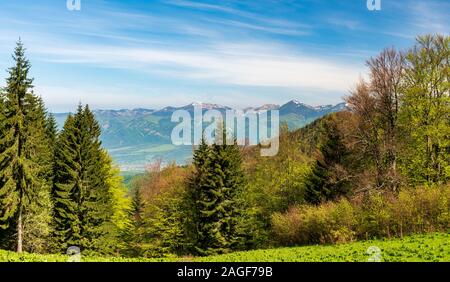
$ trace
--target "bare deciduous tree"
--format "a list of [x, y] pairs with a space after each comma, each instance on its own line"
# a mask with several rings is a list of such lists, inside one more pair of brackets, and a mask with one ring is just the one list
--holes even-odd
[[367, 61], [370, 73], [368, 82], [361, 79], [352, 93], [346, 100], [351, 110], [357, 115], [358, 119], [357, 137], [365, 156], [369, 156], [376, 168], [375, 183], [377, 187], [387, 186], [391, 189], [395, 190], [398, 186], [399, 179], [397, 171], [397, 127], [401, 88], [401, 80], [404, 69], [404, 56], [399, 52], [392, 48], [383, 50], [378, 56]]

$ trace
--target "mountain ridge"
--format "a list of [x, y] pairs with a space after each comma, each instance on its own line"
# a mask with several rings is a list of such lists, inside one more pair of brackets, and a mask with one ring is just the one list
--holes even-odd
[[[167, 162], [175, 161], [180, 164], [190, 160], [192, 150], [191, 146], [173, 146], [171, 140], [171, 133], [177, 123], [171, 121], [171, 114], [177, 110], [186, 110], [192, 114], [195, 106], [202, 104], [203, 111], [212, 109], [217, 110], [223, 114], [226, 110], [232, 110], [231, 107], [217, 104], [194, 102], [187, 105], [178, 107], [174, 106], [169, 106], [158, 109], [137, 108], [112, 110], [102, 109], [93, 110], [102, 130], [101, 138], [103, 146], [108, 150], [115, 161], [124, 170], [142, 170], [146, 164], [158, 159], [162, 159]], [[261, 106], [245, 108], [244, 112], [248, 113], [252, 112], [261, 113], [268, 110], [279, 110], [280, 122], [285, 122], [291, 130], [302, 127], [329, 113], [345, 110], [346, 106], [344, 102], [332, 105], [311, 106], [294, 99], [282, 105], [266, 104]], [[54, 113], [60, 130], [66, 118], [69, 113]]]
[[[94, 109], [93, 112], [96, 113], [104, 113], [108, 112], [121, 113], [128, 112], [145, 113], [154, 113], [171, 111], [178, 110], [188, 109], [194, 106], [201, 105], [203, 109], [226, 109], [233, 110], [238, 108], [235, 108], [219, 104], [211, 103], [195, 102], [182, 106], [166, 106], [159, 109], [151, 108], [141, 108], [143, 107], [135, 108], [107, 109]], [[305, 103], [299, 102], [296, 98], [281, 105], [275, 104], [264, 104], [260, 106], [256, 107], [247, 107], [243, 108], [244, 112], [252, 110], [258, 111], [261, 110], [278, 110], [284, 106], [286, 106], [289, 104], [293, 104], [314, 110], [326, 108], [343, 108], [347, 105], [344, 101], [336, 104], [332, 104], [313, 106]], [[54, 114], [58, 115], [63, 114], [68, 114], [71, 112], [55, 112]]]

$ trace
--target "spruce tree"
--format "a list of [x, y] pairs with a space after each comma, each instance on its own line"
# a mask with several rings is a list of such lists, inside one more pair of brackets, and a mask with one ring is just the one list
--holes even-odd
[[194, 151], [193, 158], [194, 172], [189, 181], [189, 186], [187, 194], [188, 198], [189, 211], [191, 212], [190, 219], [191, 225], [189, 229], [191, 239], [192, 237], [193, 252], [200, 254], [204, 254], [210, 241], [208, 231], [204, 229], [205, 220], [202, 213], [203, 207], [202, 199], [205, 197], [205, 194], [209, 187], [209, 178], [211, 177], [209, 169], [209, 157], [210, 149], [203, 135], [198, 148]]
[[48, 242], [51, 231], [52, 204], [50, 195], [53, 172], [53, 146], [51, 141], [47, 134], [47, 112], [42, 98], [34, 96], [30, 103], [36, 104], [30, 113], [27, 122], [30, 126], [30, 130], [35, 132], [29, 135], [34, 137], [33, 143], [37, 143], [33, 148], [36, 154], [34, 160], [39, 164], [40, 168], [37, 174], [40, 184], [36, 192], [36, 196], [30, 203], [29, 207], [24, 211], [23, 222], [23, 235], [24, 239], [23, 248], [28, 252], [43, 253], [49, 251]]
[[53, 155], [55, 150], [56, 142], [58, 133], [58, 129], [57, 124], [55, 117], [52, 113], [46, 113], [46, 126], [45, 131], [46, 129], [46, 135], [49, 141], [50, 145], [50, 149]]
[[315, 162], [311, 172], [306, 181], [305, 194], [305, 201], [312, 204], [318, 204], [325, 200], [330, 192], [330, 188], [327, 184], [327, 180], [330, 176], [328, 169], [327, 163], [321, 159], [317, 159]]
[[20, 39], [12, 55], [15, 65], [8, 70], [9, 76], [6, 80], [7, 83], [2, 103], [2, 111], [0, 149], [0, 227], [10, 229], [13, 225], [16, 230], [16, 247], [18, 252], [22, 252], [23, 248], [24, 228], [24, 216], [30, 206], [38, 197], [47, 184], [44, 176], [46, 167], [42, 162], [46, 149], [46, 141], [44, 129], [45, 122], [42, 118], [42, 112], [44, 108], [42, 100], [32, 93], [33, 79], [29, 77], [30, 64], [25, 55], [25, 49]]
[[[236, 248], [240, 240], [237, 228], [240, 221], [239, 219], [243, 216], [243, 207], [241, 201], [241, 196], [243, 191], [244, 181], [244, 176], [242, 168], [242, 162], [240, 150], [235, 140], [231, 140], [232, 144], [213, 144], [211, 152], [211, 165], [213, 170], [214, 182], [217, 185], [215, 191], [219, 191], [220, 196], [219, 199], [220, 201], [215, 209], [219, 215], [217, 227], [219, 231], [215, 236], [219, 236], [217, 242], [220, 243], [219, 251], [227, 252], [232, 249]], [[224, 129], [223, 136], [223, 141], [227, 137]]]
[[[7, 220], [5, 227], [5, 222], [0, 222], [0, 236], [0, 249], [11, 249], [11, 246], [13, 246], [15, 241], [13, 238], [16, 231], [9, 225]], [[1, 144], [5, 134], [5, 128], [6, 122], [5, 124], [6, 119], [5, 114], [6, 114], [5, 109], [6, 94], [4, 89], [0, 87], [0, 142]], [[0, 144], [0, 150], [3, 150], [1, 146]], [[0, 206], [0, 210], [2, 209]]]
[[110, 159], [105, 158], [106, 151], [101, 147], [100, 135], [101, 133], [100, 127], [88, 105], [85, 106], [80, 124], [82, 145], [81, 149], [82, 163], [85, 168], [83, 172], [84, 184], [83, 190], [84, 198], [81, 204], [81, 219], [83, 234], [82, 246], [86, 249], [107, 253], [111, 253], [114, 248], [114, 242], [112, 242], [114, 234], [114, 224], [112, 223], [113, 209], [113, 200], [111, 191], [108, 183], [110, 170], [112, 169]]
[[193, 243], [196, 252], [201, 255], [224, 253], [236, 247], [239, 239], [238, 237], [237, 226], [242, 211], [239, 198], [244, 184], [244, 180], [241, 165], [241, 158], [239, 148], [235, 142], [230, 145], [225, 144], [226, 136], [225, 130], [218, 130], [219, 134], [217, 134], [215, 144], [208, 146], [203, 137], [199, 147], [194, 153], [194, 163], [195, 171], [193, 176], [190, 181], [188, 192], [190, 197], [193, 213], [191, 218], [194, 228], [195, 239]]
[[142, 242], [145, 236], [145, 231], [143, 227], [143, 217], [142, 219], [143, 207], [144, 209], [140, 188], [140, 186], [133, 186], [130, 191], [132, 201], [128, 216], [130, 220], [130, 223], [124, 231], [122, 237], [125, 242], [125, 247], [122, 251], [122, 255], [134, 257], [141, 256], [143, 255], [142, 248]]
[[114, 248], [114, 224], [112, 223], [113, 207], [112, 193], [108, 183], [111, 166], [109, 158], [105, 158], [106, 152], [101, 148], [100, 133], [100, 127], [88, 106], [83, 108], [80, 104], [75, 115], [68, 117], [63, 129], [58, 138], [55, 156], [56, 161], [53, 194], [55, 205], [55, 236], [61, 252], [72, 245], [81, 247], [85, 251], [90, 251], [104, 253], [111, 253]]
[[77, 141], [78, 130], [75, 126], [75, 117], [70, 113], [66, 120], [63, 128], [57, 139], [55, 154], [55, 171], [52, 195], [54, 206], [54, 217], [55, 231], [54, 229], [55, 248], [59, 251], [65, 251], [68, 246], [77, 245], [81, 237], [81, 226], [78, 216], [78, 209], [80, 189], [79, 188], [79, 172], [81, 168], [79, 157], [80, 146]]
[[319, 147], [319, 152], [310, 174], [306, 179], [305, 196], [306, 201], [313, 204], [318, 204], [324, 201], [332, 200], [347, 193], [349, 183], [343, 169], [344, 167], [345, 158], [348, 153], [334, 119], [332, 115], [324, 120], [322, 125], [324, 131], [322, 143]]

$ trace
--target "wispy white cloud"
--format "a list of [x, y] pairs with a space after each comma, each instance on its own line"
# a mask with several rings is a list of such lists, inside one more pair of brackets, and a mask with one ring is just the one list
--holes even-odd
[[240, 21], [232, 20], [226, 20], [208, 19], [209, 22], [217, 23], [219, 24], [241, 29], [247, 29], [266, 32], [268, 33], [288, 35], [297, 36], [302, 36], [310, 34], [310, 30], [303, 27], [294, 27], [296, 28], [288, 27], [290, 28], [284, 27], [276, 27], [260, 25], [252, 24]]
[[347, 91], [362, 70], [351, 64], [327, 60], [305, 54], [297, 54], [289, 51], [287, 47], [280, 46], [260, 45], [254, 43], [242, 44], [217, 43], [202, 50], [172, 50], [153, 48], [130, 48], [93, 45], [61, 46], [33, 48], [42, 60], [47, 60], [55, 63], [76, 64], [88, 64], [110, 68], [123, 68], [152, 73], [156, 66], [170, 67], [171, 71], [166, 75], [184, 79], [205, 80], [225, 84], [251, 86], [291, 87], [308, 88], [332, 91]]
[[326, 22], [332, 25], [339, 27], [344, 27], [351, 30], [354, 30], [360, 27], [361, 23], [359, 21], [355, 20], [347, 19], [343, 16], [341, 17], [328, 17], [326, 20]]
[[[211, 17], [206, 19], [209, 21], [236, 27], [262, 31], [270, 33], [290, 35], [303, 35], [308, 34], [311, 27], [309, 24], [301, 23], [298, 21], [295, 22], [278, 18], [272, 18], [267, 16], [263, 16], [223, 5], [201, 3], [199, 2], [184, 0], [167, 0], [164, 2], [176, 6], [192, 8], [203, 10], [208, 10], [224, 12], [241, 18], [241, 20], [218, 20]], [[243, 20], [248, 19], [252, 21], [252, 24]]]
[[[33, 64], [38, 66], [36, 78], [43, 77], [49, 86], [41, 87], [42, 94], [48, 96], [49, 105], [69, 105], [83, 101], [99, 105], [119, 106], [121, 102], [126, 107], [143, 103], [164, 105], [211, 99], [229, 104], [235, 100], [242, 104], [283, 102], [298, 95], [319, 103], [334, 103], [339, 95], [344, 96], [364, 70], [364, 61], [386, 46], [409, 47], [415, 35], [426, 32], [448, 32], [449, 21], [445, 13], [449, 4], [432, 0], [424, 2], [407, 0], [383, 3], [383, 10], [379, 13], [372, 13], [364, 9], [365, 2], [359, 3], [365, 11], [356, 11], [350, 1], [339, 1], [339, 6], [317, 1], [305, 1], [299, 6], [297, 1], [244, 2], [231, 0], [212, 4], [195, 0], [161, 0], [142, 4], [133, 4], [104, 1], [93, 1], [79, 13], [58, 12], [56, 5], [35, 5], [39, 9], [37, 13], [29, 6], [26, 10], [13, 2], [7, 2], [11, 9], [0, 11], [0, 35], [1, 51], [0, 67], [6, 68], [9, 55], [18, 36], [22, 36]], [[49, 73], [58, 75], [66, 71], [94, 85], [98, 74], [102, 82], [114, 89], [80, 86], [75, 88], [57, 85], [63, 78], [44, 77]], [[142, 88], [149, 85], [161, 88], [138, 92], [130, 90], [113, 80], [119, 74], [132, 75], [123, 77], [124, 82], [137, 83]], [[264, 4], [275, 9], [263, 11]], [[97, 73], [96, 67], [105, 68]]]
[[166, 0], [165, 3], [177, 6], [184, 7], [194, 8], [199, 9], [212, 10], [230, 13], [235, 14], [243, 14], [240, 11], [232, 8], [220, 5], [210, 4], [191, 1], [183, 0]]
[[76, 110], [76, 106], [80, 103], [84, 104], [88, 104], [95, 109], [117, 109], [143, 107], [148, 108], [161, 108], [168, 105], [183, 105], [193, 101], [185, 93], [177, 92], [172, 92], [168, 93], [167, 90], [151, 89], [143, 89], [147, 95], [142, 95], [142, 92], [132, 91], [126, 88], [100, 87], [95, 87], [91, 86], [87, 87], [81, 85], [73, 87], [64, 86], [46, 85], [37, 84], [34, 91], [46, 101], [52, 101], [48, 105], [51, 112], [72, 112]]
[[450, 2], [444, 3], [441, 2], [437, 3], [431, 0], [424, 2], [420, 1], [416, 1], [408, 3], [404, 8], [409, 10], [412, 15], [412, 24], [417, 27], [419, 32], [435, 32], [448, 34], [450, 30], [450, 19], [449, 15], [450, 7]]

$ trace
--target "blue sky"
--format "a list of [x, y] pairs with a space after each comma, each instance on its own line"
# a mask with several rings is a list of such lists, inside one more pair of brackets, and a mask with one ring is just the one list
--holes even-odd
[[0, 0], [0, 85], [4, 85], [5, 71], [12, 63], [10, 55], [18, 38], [25, 43], [35, 79], [35, 92], [43, 97], [49, 109], [55, 112], [73, 110], [79, 102], [88, 103], [94, 108], [111, 109], [143, 107], [158, 108], [168, 105], [182, 105], [195, 101], [224, 104], [240, 108], [270, 103], [281, 104], [294, 98], [313, 105], [337, 103], [346, 95], [360, 77], [366, 75], [365, 60], [387, 47], [407, 48], [413, 44], [415, 35], [427, 33], [449, 33], [450, 1], [381, 0], [381, 11], [368, 11], [365, 0], [285, 0], [239, 1], [159, 0], [123, 1], [81, 0], [81, 11], [68, 11], [65, 0]]

